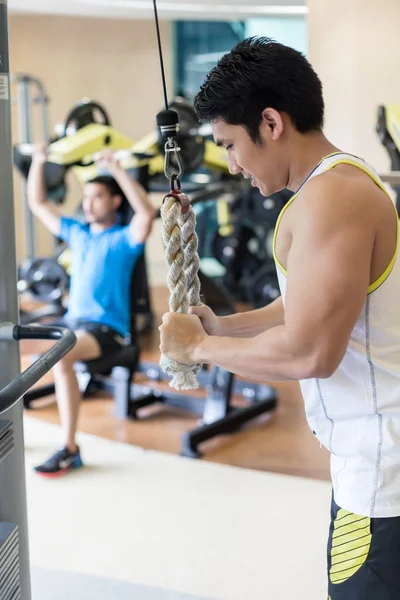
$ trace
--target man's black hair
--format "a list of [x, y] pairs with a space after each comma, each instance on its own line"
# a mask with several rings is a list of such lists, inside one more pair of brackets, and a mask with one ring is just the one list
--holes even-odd
[[288, 114], [295, 129], [301, 133], [322, 130], [324, 118], [324, 105], [321, 82], [308, 61], [300, 52], [266, 37], [251, 37], [240, 42], [228, 53], [223, 56], [207, 76], [194, 101], [195, 109], [200, 122], [212, 122], [219, 118], [230, 124], [244, 126], [255, 143], [260, 142], [259, 128], [262, 120], [262, 113], [265, 108], [272, 108]]
[[104, 185], [112, 196], [116, 195], [120, 195], [124, 200], [125, 196], [122, 190], [114, 178], [110, 176], [106, 175], [99, 175], [87, 181], [86, 183], [93, 183], [100, 184]]

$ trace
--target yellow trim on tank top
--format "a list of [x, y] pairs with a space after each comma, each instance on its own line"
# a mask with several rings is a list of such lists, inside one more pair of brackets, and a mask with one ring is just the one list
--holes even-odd
[[[289, 200], [283, 208], [280, 213], [277, 220], [274, 232], [273, 241], [273, 256], [276, 263], [278, 267], [285, 276], [287, 276], [287, 272], [281, 264], [278, 259], [276, 253], [276, 239], [279, 226], [282, 218], [284, 214], [287, 209], [294, 201], [297, 197], [303, 186], [303, 183], [298, 190]], [[342, 152], [334, 152], [322, 158], [313, 171], [317, 170], [324, 160], [333, 156], [343, 154]]]
[[[389, 275], [392, 270], [396, 260], [399, 242], [399, 218], [396, 207], [393, 202], [388, 192], [381, 181], [367, 168], [357, 162], [350, 159], [339, 159], [328, 166], [323, 172], [325, 172], [333, 168], [339, 164], [349, 164], [358, 168], [371, 177], [371, 178], [388, 197], [394, 209], [396, 216], [396, 247], [392, 258], [382, 275], [368, 287], [368, 295], [382, 285]], [[274, 233], [273, 242], [273, 253], [274, 259], [280, 271], [287, 277], [287, 271], [279, 261], [276, 254], [276, 242], [279, 226], [282, 218], [287, 208], [293, 203], [301, 189], [293, 196], [283, 208], [278, 217]], [[325, 157], [319, 164], [320, 164], [327, 158], [340, 153], [335, 153]]]

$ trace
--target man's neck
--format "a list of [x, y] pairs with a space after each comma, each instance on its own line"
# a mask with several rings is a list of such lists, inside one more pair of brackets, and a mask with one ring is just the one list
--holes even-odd
[[111, 220], [113, 221], [102, 222], [104, 223], [99, 223], [95, 222], [90, 224], [90, 231], [93, 233], [101, 233], [114, 226], [116, 222], [115, 220]]
[[290, 155], [289, 178], [287, 186], [288, 189], [295, 192], [321, 160], [328, 155], [341, 151], [328, 141], [326, 137], [321, 132], [304, 135], [295, 132], [290, 143]]

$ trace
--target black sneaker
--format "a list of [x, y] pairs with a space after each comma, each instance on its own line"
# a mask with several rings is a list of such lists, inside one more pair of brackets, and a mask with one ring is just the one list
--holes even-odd
[[34, 471], [40, 475], [51, 478], [54, 478], [65, 474], [71, 470], [79, 468], [83, 466], [79, 448], [77, 452], [73, 454], [65, 447], [59, 450], [44, 463], [34, 468]]

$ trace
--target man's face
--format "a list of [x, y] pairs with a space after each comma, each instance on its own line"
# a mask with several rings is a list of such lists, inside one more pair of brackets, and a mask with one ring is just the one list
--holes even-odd
[[223, 146], [228, 151], [228, 163], [230, 173], [234, 175], [240, 173], [247, 179], [251, 179], [251, 183], [254, 187], [258, 187], [262, 196], [268, 196], [285, 188], [286, 184], [285, 165], [282, 161], [282, 157], [277, 143], [274, 143], [267, 127], [262, 124], [260, 128], [261, 143], [254, 143], [245, 127], [240, 125], [231, 125], [222, 120], [216, 120], [212, 125], [214, 139], [217, 144]]
[[84, 186], [83, 195], [83, 209], [85, 216], [86, 223], [97, 223], [99, 224], [108, 222], [113, 219], [119, 204], [119, 196], [113, 196], [108, 189], [107, 186], [101, 183], [88, 183]]

